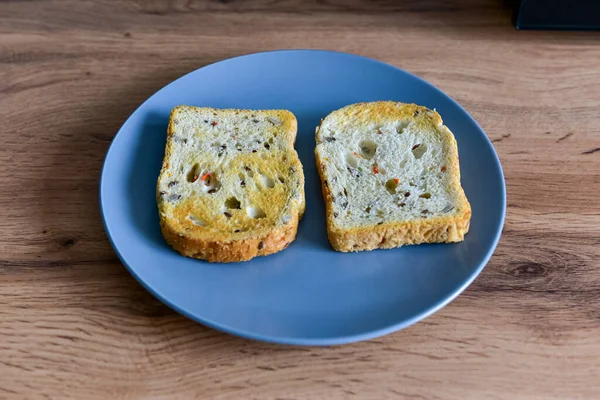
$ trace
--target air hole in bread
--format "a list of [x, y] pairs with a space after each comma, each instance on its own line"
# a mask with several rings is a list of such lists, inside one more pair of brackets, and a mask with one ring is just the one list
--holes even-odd
[[227, 147], [227, 145], [223, 144], [216, 143], [215, 146], [217, 147], [218, 157], [220, 157], [224, 155], [226, 151]]
[[358, 162], [357, 157], [353, 154], [355, 153], [348, 153], [346, 157], [346, 161], [349, 166], [353, 168], [357, 168], [358, 164]]
[[403, 134], [405, 129], [408, 125], [408, 122], [404, 121], [402, 121], [396, 128], [396, 132], [399, 134]]
[[275, 184], [275, 182], [270, 178], [264, 175], [261, 175], [260, 178], [262, 185], [268, 188], [274, 188]]
[[209, 194], [213, 194], [217, 192], [221, 188], [221, 184], [219, 181], [215, 172], [206, 172], [201, 175], [200, 179], [203, 185], [202, 186], [204, 190]]
[[225, 200], [225, 206], [229, 209], [240, 209], [241, 207], [241, 202], [235, 197], [230, 197]]
[[424, 193], [418, 196], [421, 198], [423, 198], [427, 199], [431, 198], [431, 194], [429, 193]]
[[447, 213], [453, 210], [454, 208], [451, 204], [447, 205], [444, 209], [443, 208], [441, 212], [443, 213]]
[[285, 183], [285, 179], [283, 177], [279, 176], [278, 179], [282, 184]]
[[254, 177], [254, 174], [252, 170], [247, 166], [245, 166], [244, 169], [247, 173], [250, 178]]
[[168, 201], [174, 202], [180, 200], [181, 200], [182, 196], [181, 194], [170, 194], [167, 198]]
[[268, 142], [264, 142], [264, 146], [268, 151], [270, 148], [270, 144]]
[[393, 179], [389, 179], [386, 183], [386, 190], [391, 194], [395, 194], [397, 189], [398, 183], [399, 185], [399, 180], [395, 178]]
[[200, 168], [198, 163], [195, 163], [190, 170], [187, 175], [187, 181], [190, 182], [196, 182], [200, 176]]
[[261, 209], [262, 208], [250, 206], [246, 208], [246, 211], [249, 217], [255, 219], [259, 219], [264, 218], [266, 217], [266, 213]]
[[280, 126], [282, 123], [283, 122], [279, 119], [274, 117], [268, 117], [267, 120], [272, 124], [275, 126]]
[[377, 145], [375, 142], [368, 140], [364, 140], [359, 143], [360, 153], [365, 159], [371, 159], [373, 158], [375, 154], [377, 149]]
[[205, 221], [198, 217], [190, 214], [190, 215], [187, 216], [187, 219], [193, 223], [194, 225], [199, 226], [205, 227], [208, 226], [208, 222], [207, 224]]
[[427, 149], [425, 144], [415, 144], [412, 148], [412, 152], [414, 157], [418, 159], [420, 159], [426, 151]]

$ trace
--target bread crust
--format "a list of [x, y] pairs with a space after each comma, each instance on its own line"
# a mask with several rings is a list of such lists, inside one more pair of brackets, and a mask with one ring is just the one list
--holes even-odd
[[[436, 125], [441, 125], [445, 135], [450, 139], [451, 165], [450, 171], [456, 171], [450, 174], [451, 187], [459, 194], [457, 208], [461, 211], [453, 215], [426, 217], [407, 221], [393, 222], [384, 222], [378, 225], [344, 228], [336, 226], [333, 214], [333, 196], [326, 184], [325, 165], [319, 154], [315, 149], [317, 169], [321, 180], [321, 186], [326, 208], [326, 220], [328, 239], [335, 250], [342, 252], [353, 252], [383, 248], [387, 249], [400, 247], [406, 245], [428, 243], [447, 243], [463, 241], [465, 235], [469, 230], [471, 214], [471, 207], [461, 186], [457, 144], [450, 130], [442, 124], [441, 116], [436, 112], [427, 108], [413, 104], [406, 104], [394, 102], [375, 102], [371, 103], [360, 103], [347, 106], [330, 114], [339, 113], [351, 115], [358, 109], [370, 108], [373, 112], [388, 115], [392, 114], [404, 118], [421, 113], [427, 113]], [[324, 119], [316, 130], [317, 144], [319, 131]]]
[[165, 218], [161, 218], [160, 225], [163, 236], [168, 244], [175, 250], [185, 256], [201, 259], [211, 262], [225, 263], [247, 261], [257, 256], [269, 255], [283, 250], [295, 239], [300, 218], [300, 214], [295, 214], [291, 221], [286, 225], [270, 231], [263, 235], [240, 239], [232, 239], [228, 240], [218, 239], [214, 240], [203, 238], [194, 238], [184, 235], [173, 227]]
[[[165, 212], [166, 205], [162, 198], [158, 183], [156, 191], [157, 201], [159, 211], [161, 232], [166, 242], [175, 250], [185, 256], [219, 263], [247, 261], [257, 256], [269, 255], [283, 250], [295, 239], [299, 222], [305, 211], [304, 178], [302, 166], [294, 148], [297, 129], [296, 117], [290, 112], [283, 110], [266, 110], [260, 112], [281, 118], [283, 126], [283, 130], [287, 136], [289, 144], [288, 157], [289, 167], [293, 167], [298, 177], [299, 185], [298, 192], [301, 199], [287, 199], [286, 212], [290, 219], [275, 223], [269, 226], [251, 227], [242, 232], [227, 232], [219, 228], [219, 224], [215, 223], [218, 229], [208, 229], [188, 223], [185, 219], [188, 212], [194, 208], [193, 198], [182, 202], [175, 210], [170, 213]], [[162, 175], [168, 173], [168, 162], [174, 149], [172, 139], [175, 132], [174, 120], [179, 110], [189, 106], [179, 106], [172, 109], [168, 130], [168, 134], [164, 160], [158, 182], [160, 182]], [[259, 112], [250, 110], [227, 110], [245, 112]]]

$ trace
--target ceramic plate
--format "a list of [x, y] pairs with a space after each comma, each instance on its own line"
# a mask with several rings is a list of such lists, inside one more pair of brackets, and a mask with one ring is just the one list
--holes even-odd
[[[288, 344], [315, 345], [339, 344], [377, 337], [411, 325], [446, 305], [468, 286], [482, 270], [495, 249], [502, 229], [505, 212], [505, 184], [499, 160], [488, 138], [471, 116], [452, 99], [428, 83], [398, 68], [373, 60], [348, 54], [305, 50], [262, 53], [234, 58], [201, 68], [169, 84], [144, 102], [128, 119], [115, 137], [107, 154], [101, 177], [100, 198], [105, 227], [112, 244], [123, 263], [141, 284], [162, 301], [180, 313], [207, 326], [248, 338]], [[289, 109], [298, 119], [297, 149], [305, 170], [307, 208], [295, 241], [283, 252], [242, 263], [214, 264], [183, 257], [169, 248], [161, 236], [155, 196], [155, 187], [163, 156], [170, 109], [179, 104], [222, 108]], [[415, 103], [437, 109], [458, 141], [463, 186], [473, 209], [470, 230], [463, 243], [408, 246], [397, 249], [344, 254], [333, 251], [326, 237], [324, 208], [314, 156], [316, 125], [331, 111], [352, 103], [378, 100], [392, 100]]]

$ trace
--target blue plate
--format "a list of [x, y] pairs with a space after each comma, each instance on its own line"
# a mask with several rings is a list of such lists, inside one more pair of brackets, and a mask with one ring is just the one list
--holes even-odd
[[[501, 234], [505, 212], [505, 184], [499, 160], [487, 136], [469, 114], [447, 95], [421, 79], [387, 64], [353, 55], [323, 51], [298, 50], [255, 54], [223, 61], [197, 70], [175, 81], [154, 94], [133, 113], [117, 134], [107, 154], [101, 177], [100, 198], [105, 227], [111, 242], [120, 258], [137, 280], [158, 298], [180, 313], [207, 326], [248, 338], [288, 344], [313, 345], [341, 344], [377, 337], [411, 325], [446, 305], [468, 286], [481, 271], [492, 254]], [[285, 251], [243, 263], [214, 264], [183, 257], [170, 249], [161, 236], [155, 200], [155, 186], [164, 153], [167, 126], [170, 109], [179, 104], [224, 108], [289, 109], [297, 116], [299, 129], [296, 146], [305, 169], [307, 212], [300, 224], [297, 238]], [[472, 207], [471, 229], [463, 243], [408, 246], [397, 249], [346, 254], [333, 251], [326, 237], [324, 207], [314, 158], [315, 126], [330, 112], [353, 102], [392, 100], [417, 103], [438, 110], [458, 141], [463, 185]]]

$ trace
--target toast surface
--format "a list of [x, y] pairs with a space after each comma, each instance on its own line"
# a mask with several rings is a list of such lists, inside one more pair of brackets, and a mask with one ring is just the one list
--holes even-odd
[[326, 207], [328, 237], [334, 249], [345, 252], [399, 247], [408, 244], [462, 241], [469, 228], [471, 209], [460, 183], [459, 159], [456, 140], [437, 112], [417, 105], [393, 102], [374, 102], [350, 105], [329, 114], [317, 128], [315, 153]]
[[284, 249], [295, 238], [299, 221], [305, 210], [303, 169], [294, 147], [297, 128], [296, 118], [291, 112], [283, 110], [247, 110], [219, 109], [178, 106], [171, 111], [164, 161], [157, 185], [157, 199], [162, 233], [168, 243], [183, 255], [213, 262], [231, 262], [248, 260], [256, 256], [271, 254]]

